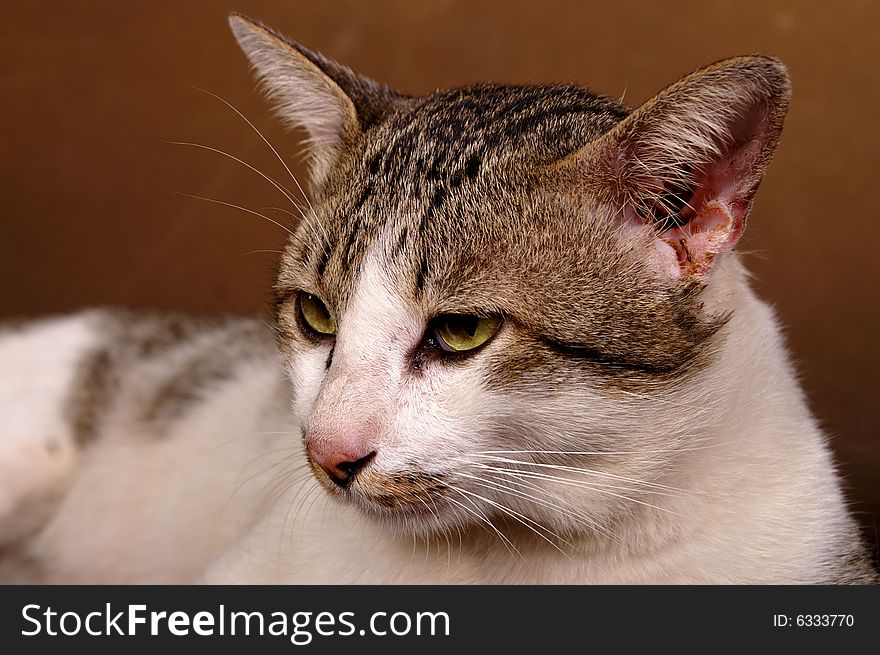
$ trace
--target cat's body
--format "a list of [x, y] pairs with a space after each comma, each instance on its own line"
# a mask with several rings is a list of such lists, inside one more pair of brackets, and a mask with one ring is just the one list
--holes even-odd
[[0, 579], [13, 581], [499, 583], [771, 582], [851, 583], [876, 581], [876, 573], [847, 509], [825, 440], [807, 408], [770, 309], [752, 293], [733, 247], [781, 127], [788, 91], [783, 68], [771, 60], [748, 58], [723, 62], [683, 80], [635, 112], [573, 87], [472, 87], [413, 100], [390, 91], [238, 17], [235, 32], [288, 119], [307, 128], [312, 139], [314, 206], [294, 235], [282, 262], [274, 326], [247, 319], [208, 320], [102, 311], [6, 329], [0, 336]]

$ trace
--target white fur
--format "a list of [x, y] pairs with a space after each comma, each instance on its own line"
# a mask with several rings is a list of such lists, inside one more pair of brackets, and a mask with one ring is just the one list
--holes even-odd
[[43, 321], [25, 330], [0, 333], [0, 463], [0, 544], [15, 538], [32, 526], [35, 516], [23, 516], [24, 512], [42, 514], [36, 504], [64, 488], [74, 468], [77, 456], [68, 422], [64, 414], [65, 402], [70, 392], [79, 357], [94, 344], [97, 338], [92, 314]]
[[84, 453], [76, 477], [52, 520], [29, 545], [29, 556], [53, 563], [50, 579], [67, 583], [121, 582], [162, 583], [196, 581], [207, 562], [218, 555], [272, 505], [269, 495], [273, 478], [286, 470], [286, 456], [302, 457], [292, 445], [296, 427], [285, 420], [289, 392], [275, 359], [256, 359], [239, 369], [237, 379], [221, 386], [160, 438], [134, 423], [117, 416], [106, 439]]

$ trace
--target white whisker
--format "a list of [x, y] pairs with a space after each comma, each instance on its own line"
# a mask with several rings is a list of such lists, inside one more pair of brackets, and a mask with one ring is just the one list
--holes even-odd
[[[602, 531], [599, 525], [587, 515], [570, 507], [565, 507], [516, 489], [512, 489], [498, 480], [489, 480], [463, 473], [459, 473], [460, 476], [475, 480], [475, 484], [520, 498], [533, 501], [541, 507], [547, 507], [559, 511], [562, 515], [573, 519], [578, 523], [592, 530], [600, 532], [606, 536], [610, 536]], [[533, 485], [528, 485], [547, 496], [550, 495], [547, 490]], [[504, 480], [505, 483], [511, 483], [519, 486], [520, 482], [512, 480]]]
[[522, 559], [524, 559], [521, 553], [516, 547], [483, 513], [478, 511], [478, 507], [462, 491], [453, 486], [448, 486], [449, 489], [458, 493], [464, 497], [475, 509], [469, 508], [453, 498], [447, 497], [447, 500], [460, 507], [470, 514], [476, 517], [481, 524], [489, 526], [494, 533], [502, 542], [506, 546], [508, 550], [514, 552]]
[[501, 503], [499, 503], [474, 492], [447, 485], [451, 488], [455, 488], [460, 492], [474, 497], [494, 507], [503, 513], [509, 516], [533, 532], [560, 552], [567, 557], [570, 556], [540, 530], [546, 531], [550, 535], [574, 549], [574, 545], [569, 542], [545, 526], [514, 510]]
[[194, 86], [190, 85], [192, 88], [211, 96], [221, 102], [234, 112], [255, 132], [272, 152], [285, 169], [290, 177], [296, 185], [308, 205], [310, 210], [314, 211], [309, 200], [307, 195], [287, 164], [275, 148], [255, 125], [240, 111], [229, 102], [220, 96], [210, 91]]
[[[506, 475], [518, 476], [535, 479], [541, 479], [563, 484], [588, 488], [599, 493], [623, 499], [627, 501], [641, 505], [678, 516], [682, 516], [681, 515], [669, 509], [656, 505], [615, 492], [609, 491], [607, 485], [595, 486], [579, 481], [533, 472], [526, 472], [507, 469], [494, 469]], [[634, 490], [624, 490], [627, 491], [636, 491]]]
[[176, 194], [203, 201], [217, 204], [237, 209], [262, 218], [267, 221], [279, 227], [292, 236], [294, 233], [287, 227], [271, 218], [266, 216], [263, 214], [236, 204], [214, 199], [181, 192], [175, 192]]
[[577, 467], [553, 464], [525, 461], [508, 458], [490, 456], [485, 458], [489, 461], [562, 471], [568, 473], [575, 473], [585, 475], [592, 475], [621, 481], [636, 485], [640, 487], [647, 487], [667, 491], [689, 494], [698, 492], [653, 482], [628, 477], [604, 471], [600, 471]]
[[188, 146], [202, 149], [219, 154], [232, 160], [244, 166], [259, 175], [279, 190], [294, 207], [299, 208], [300, 206], [288, 190], [274, 179], [238, 157], [217, 148], [201, 144], [191, 142], [175, 141], [169, 141], [168, 144]]

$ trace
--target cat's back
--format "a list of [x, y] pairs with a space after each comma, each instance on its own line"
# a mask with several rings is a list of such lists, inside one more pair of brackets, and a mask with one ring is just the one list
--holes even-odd
[[130, 417], [160, 431], [209, 389], [233, 378], [237, 368], [249, 362], [269, 360], [276, 357], [270, 328], [257, 319], [234, 316], [204, 316], [169, 313], [103, 309], [32, 321], [16, 320], [0, 324], [0, 395], [4, 407], [3, 420], [4, 432], [35, 431], [34, 420], [46, 424], [46, 439], [51, 439], [50, 431], [68, 432], [77, 445], [84, 445], [98, 436], [109, 413], [127, 402], [137, 404]]
[[[112, 310], [95, 310], [72, 315], [33, 321], [14, 321], [0, 325], [0, 520], [0, 560], [19, 562], [11, 570], [34, 580], [45, 576], [20, 562], [69, 561], [73, 570], [81, 553], [100, 553], [100, 541], [115, 542], [105, 531], [139, 533], [147, 524], [172, 535], [170, 521], [196, 527], [182, 529], [185, 535], [204, 523], [184, 509], [189, 496], [205, 509], [204, 496], [211, 494], [228, 501], [234, 477], [264, 445], [262, 435], [276, 427], [275, 420], [286, 406], [287, 386], [281, 371], [271, 329], [258, 319], [239, 317], [211, 317]], [[124, 494], [142, 497], [123, 504], [110, 501]], [[233, 463], [211, 468], [212, 462], [228, 459]], [[118, 516], [108, 516], [121, 506], [130, 508]], [[122, 516], [134, 506], [139, 508], [137, 516]], [[144, 548], [158, 545], [145, 534]], [[172, 513], [162, 497], [178, 507]], [[109, 578], [125, 579], [118, 571]]]

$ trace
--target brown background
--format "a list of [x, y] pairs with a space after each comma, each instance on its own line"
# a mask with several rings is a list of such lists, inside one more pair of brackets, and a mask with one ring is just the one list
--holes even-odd
[[880, 73], [880, 3], [864, 2], [610, 2], [318, 1], [42, 2], [6, 1], [0, 30], [0, 316], [64, 311], [99, 304], [246, 312], [264, 310], [274, 261], [284, 235], [279, 228], [243, 212], [173, 194], [181, 191], [256, 208], [281, 205], [278, 192], [252, 172], [216, 154], [166, 143], [175, 140], [198, 142], [236, 154], [273, 176], [285, 174], [256, 136], [226, 106], [188, 85], [217, 92], [254, 120], [290, 161], [297, 161], [297, 138], [282, 133], [253, 89], [247, 66], [226, 27], [226, 15], [232, 8], [264, 20], [304, 43], [410, 94], [476, 81], [577, 81], [634, 105], [692, 69], [726, 56], [757, 52], [777, 55], [789, 64], [794, 83], [794, 100], [781, 145], [762, 188], [743, 244], [758, 291], [778, 308], [812, 405], [829, 433], [869, 538], [876, 539], [880, 518], [880, 447], [875, 432], [880, 368], [877, 233]]

